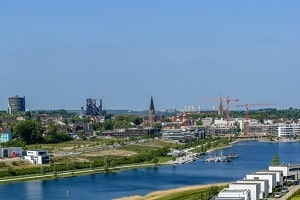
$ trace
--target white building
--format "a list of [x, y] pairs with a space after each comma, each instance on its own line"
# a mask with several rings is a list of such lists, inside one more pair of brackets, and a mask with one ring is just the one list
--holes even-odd
[[269, 171], [257, 171], [256, 174], [262, 174], [271, 173], [275, 174], [276, 182], [275, 186], [282, 186], [283, 184], [283, 175], [282, 171], [273, 171], [275, 170], [271, 171], [271, 170]]
[[250, 194], [250, 190], [246, 189], [235, 189], [225, 188], [220, 192], [219, 193], [217, 197], [215, 197], [215, 200], [221, 200], [225, 199], [236, 200], [252, 200]]
[[245, 200], [245, 198], [243, 197], [215, 197], [211, 200]]
[[300, 164], [293, 164], [289, 163], [287, 164], [282, 164], [279, 166], [269, 166], [269, 171], [282, 171], [283, 177], [283, 181], [284, 183], [286, 179], [290, 179], [297, 180], [300, 178]]
[[31, 163], [36, 164], [40, 164], [49, 163], [50, 159], [50, 158], [47, 151], [43, 150], [30, 150], [26, 152], [26, 156], [24, 156], [25, 161], [26, 160], [29, 160]]
[[203, 126], [209, 126], [213, 123], [213, 119], [211, 118], [202, 118], [202, 122]]
[[246, 175], [246, 179], [263, 180], [268, 180], [269, 189], [269, 193], [270, 195], [273, 191], [273, 189], [276, 185], [276, 174], [274, 173], [256, 173], [252, 174], [248, 174]]
[[6, 158], [21, 157], [22, 155], [22, 151], [23, 153], [22, 147], [2, 147], [4, 148], [0, 148], [0, 158]]
[[291, 137], [300, 136], [300, 125], [298, 124], [283, 124], [278, 126], [278, 137], [290, 138]]
[[236, 182], [229, 184], [229, 189], [234, 189], [238, 190], [245, 189], [250, 191], [250, 194], [251, 200], [259, 200], [259, 194], [261, 193], [260, 188], [260, 184], [258, 183], [247, 183], [245, 182], [241, 183]]
[[268, 180], [257, 180], [251, 179], [253, 180], [245, 179], [243, 180], [238, 180], [237, 183], [256, 183], [260, 184], [260, 190], [261, 192], [259, 194], [259, 198], [261, 199], [268, 198], [269, 196], [269, 189]]

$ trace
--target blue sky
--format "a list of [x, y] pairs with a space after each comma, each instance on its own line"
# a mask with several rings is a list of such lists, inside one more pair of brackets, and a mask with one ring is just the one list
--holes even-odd
[[1, 81], [0, 110], [5, 110], [8, 103], [8, 97], [16, 95], [26, 96], [26, 108], [31, 109], [78, 109], [85, 104], [86, 98], [102, 98], [104, 109], [124, 109], [143, 110], [149, 108], [150, 99], [152, 95], [156, 109], [183, 109], [185, 105], [210, 109], [213, 105], [217, 106], [217, 102], [210, 102], [203, 99], [223, 97], [239, 98], [241, 104], [252, 103], [275, 103], [277, 108], [295, 107], [300, 109], [300, 94], [298, 90], [300, 70], [300, 22], [299, 1], [279, 1], [275, 0], [257, 1], [202, 1], [196, 0], [184, 1], [168, 0], [164, 1], [116, 0], [72, 0], [28, 1], [1, 1], [0, 6], [0, 61]]

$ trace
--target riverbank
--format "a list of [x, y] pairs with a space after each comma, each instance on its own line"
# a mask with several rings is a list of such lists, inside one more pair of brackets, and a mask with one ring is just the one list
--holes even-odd
[[199, 199], [201, 195], [201, 193], [208, 193], [210, 188], [212, 187], [225, 188], [230, 183], [219, 183], [217, 184], [210, 184], [191, 186], [183, 187], [172, 189], [152, 192], [144, 196], [137, 195], [133, 196], [119, 198], [114, 200], [153, 200], [172, 199], [175, 195], [178, 200], [179, 196], [184, 196], [186, 200], [187, 199], [190, 199], [188, 195], [200, 195], [195, 198]]
[[[196, 148], [192, 148], [183, 150], [186, 154], [186, 155], [182, 157], [178, 157], [174, 160], [171, 160], [164, 162], [157, 163], [137, 164], [124, 165], [124, 166], [109, 167], [108, 171], [104, 169], [104, 167], [97, 168], [91, 169], [86, 169], [78, 170], [80, 169], [60, 172], [59, 171], [55, 173], [54, 172], [50, 172], [45, 174], [36, 174], [13, 177], [15, 176], [0, 178], [0, 184], [15, 182], [34, 180], [41, 180], [63, 178], [84, 175], [101, 173], [114, 172], [122, 170], [126, 170], [136, 168], [151, 167], [155, 167], [167, 165], [173, 165], [184, 164], [192, 162], [198, 159], [197, 154], [190, 152], [194, 149], [200, 147], [194, 147]], [[233, 144], [239, 141], [234, 141], [232, 142], [226, 146], [209, 149], [206, 153], [219, 149], [228, 148], [232, 147]]]
[[[57, 172], [56, 175], [53, 172], [44, 174], [45, 175], [37, 174], [27, 175], [15, 177], [13, 176], [8, 177], [0, 178], [0, 184], [4, 184], [7, 183], [24, 181], [35, 180], [53, 179], [71, 177], [91, 174], [106, 173], [105, 169], [103, 167], [101, 168], [89, 169], [77, 170], [73, 170], [61, 172]], [[170, 160], [166, 162], [159, 163], [139, 164], [135, 164], [113, 167], [109, 167], [109, 172], [116, 172], [122, 170], [126, 170], [135, 168], [152, 167], [157, 167], [167, 165], [173, 165], [184, 164], [192, 162], [198, 159], [200, 159], [194, 155], [197, 155], [191, 152], [194, 148], [192, 148], [191, 148], [189, 149], [183, 150], [188, 154], [185, 156], [176, 158], [176, 160]], [[236, 140], [228, 144], [227, 146], [219, 147], [212, 148], [206, 151], [206, 153], [209, 153], [213, 151], [232, 147], [235, 143], [242, 141], [246, 141], [244, 139], [242, 140]], [[194, 147], [196, 148], [200, 148], [198, 147]], [[249, 141], [248, 138], [247, 141]], [[264, 142], [266, 142], [265, 139]]]
[[136, 164], [120, 166], [116, 167], [112, 167], [107, 170], [103, 168], [88, 169], [82, 170], [76, 170], [61, 172], [52, 173], [41, 175], [30, 175], [14, 177], [10, 177], [0, 178], [0, 184], [4, 184], [9, 183], [22, 181], [39, 180], [55, 179], [60, 178], [64, 178], [78, 176], [93, 174], [107, 173], [120, 171], [123, 170], [134, 169], [148, 167], [157, 167], [166, 165], [170, 165], [167, 163], [162, 163], [158, 164]]

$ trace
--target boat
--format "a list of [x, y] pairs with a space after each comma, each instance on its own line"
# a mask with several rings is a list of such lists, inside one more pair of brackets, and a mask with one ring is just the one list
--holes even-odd
[[230, 159], [225, 156], [224, 156], [222, 151], [220, 151], [218, 156], [214, 153], [216, 152], [212, 152], [207, 159], [203, 160], [206, 162], [230, 162]]
[[219, 154], [220, 155], [215, 157], [215, 162], [229, 162], [229, 159], [225, 156], [224, 156], [222, 151], [220, 151]]
[[237, 158], [239, 158], [239, 155], [233, 152], [234, 153], [231, 153], [225, 157], [232, 159]]
[[208, 158], [203, 161], [207, 162], [215, 162], [215, 158], [216, 158], [215, 152], [211, 152], [208, 157]]

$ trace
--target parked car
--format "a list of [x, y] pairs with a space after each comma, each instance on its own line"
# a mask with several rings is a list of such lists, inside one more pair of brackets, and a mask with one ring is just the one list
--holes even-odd
[[295, 181], [294, 180], [293, 185], [299, 185], [299, 181]]
[[281, 197], [281, 193], [279, 192], [275, 192], [274, 194], [274, 198], [280, 198]]
[[287, 188], [286, 186], [282, 188], [282, 193], [286, 193], [289, 192], [288, 186]]

